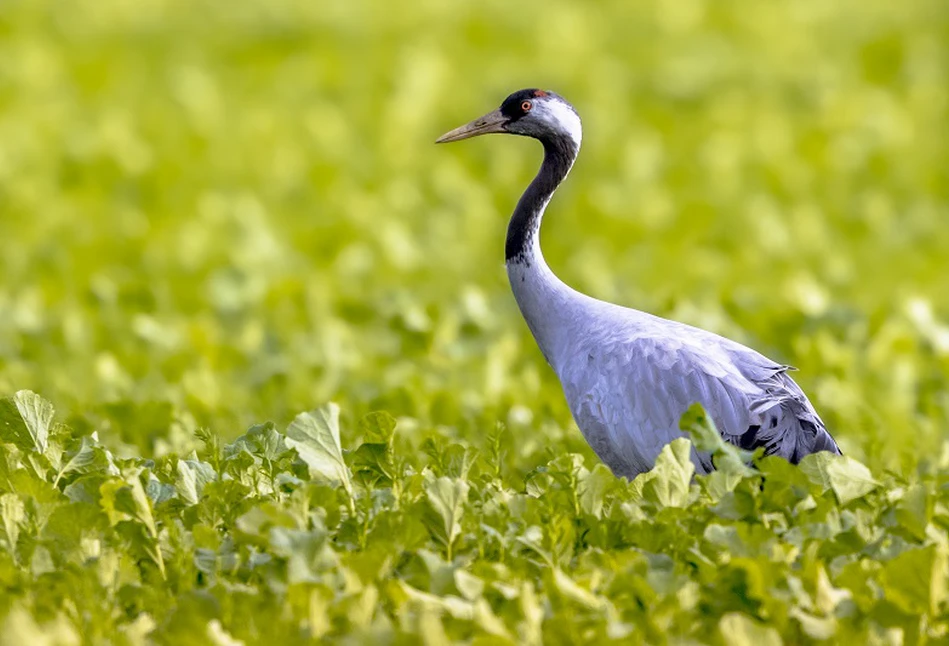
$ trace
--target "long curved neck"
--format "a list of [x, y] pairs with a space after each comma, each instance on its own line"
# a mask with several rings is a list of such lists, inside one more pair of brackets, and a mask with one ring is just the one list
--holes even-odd
[[545, 154], [542, 165], [537, 175], [525, 191], [517, 205], [509, 223], [506, 242], [506, 263], [530, 262], [535, 254], [542, 262], [543, 258], [539, 245], [539, 231], [545, 209], [553, 194], [569, 172], [579, 152], [579, 146], [569, 139], [561, 137], [543, 142]]
[[520, 199], [509, 223], [506, 244], [506, 265], [513, 293], [524, 318], [548, 362], [557, 370], [558, 349], [563, 347], [563, 334], [569, 333], [573, 312], [583, 297], [556, 277], [545, 262], [540, 246], [540, 228], [545, 209], [556, 189], [568, 174], [579, 152], [579, 145], [568, 137], [543, 141], [545, 154], [541, 168]]

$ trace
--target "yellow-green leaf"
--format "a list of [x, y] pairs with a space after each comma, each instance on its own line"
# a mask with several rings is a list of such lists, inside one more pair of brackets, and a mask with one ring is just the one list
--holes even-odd
[[351, 498], [352, 488], [350, 472], [343, 458], [339, 427], [339, 407], [333, 402], [322, 408], [298, 415], [287, 428], [286, 441], [287, 446], [296, 450], [300, 457], [308, 465], [311, 477], [320, 478], [334, 482], [342, 486]]

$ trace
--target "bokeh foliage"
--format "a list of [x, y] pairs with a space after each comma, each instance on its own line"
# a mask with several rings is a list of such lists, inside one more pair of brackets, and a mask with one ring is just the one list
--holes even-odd
[[[531, 85], [553, 89], [575, 103], [586, 128], [580, 161], [552, 205], [543, 236], [549, 262], [567, 282], [586, 292], [719, 331], [802, 369], [796, 375], [847, 453], [902, 493], [872, 503], [871, 527], [907, 494], [909, 536], [943, 562], [928, 496], [940, 486], [949, 426], [949, 253], [949, 7], [941, 0], [798, 1], [416, 2], [397, 7], [377, 0], [318, 1], [10, 0], [0, 3], [0, 395], [29, 388], [52, 400], [75, 445], [32, 447], [53, 462], [30, 469], [40, 493], [1, 482], [11, 514], [33, 495], [58, 497], [79, 473], [58, 471], [56, 451], [79, 454], [93, 431], [119, 462], [111, 485], [95, 495], [88, 521], [129, 565], [157, 589], [155, 600], [109, 598], [116, 622], [172, 621], [153, 614], [195, 583], [183, 562], [166, 567], [171, 583], [157, 584], [145, 561], [178, 530], [210, 550], [217, 540], [176, 524], [149, 482], [176, 482], [188, 462], [214, 461], [196, 434], [223, 443], [268, 418], [282, 431], [300, 411], [338, 401], [345, 463], [378, 460], [377, 447], [357, 455], [368, 413], [382, 409], [400, 421], [390, 449], [416, 473], [414, 496], [434, 489], [463, 504], [528, 492], [529, 474], [553, 461], [572, 474], [574, 453], [591, 474], [597, 463], [573, 426], [557, 385], [516, 312], [501, 265], [506, 217], [540, 159], [535, 143], [494, 137], [443, 148], [431, 144], [438, 134], [494, 107], [510, 91]], [[568, 582], [626, 561], [655, 592], [673, 576], [693, 576], [655, 555], [659, 546], [626, 538], [592, 548], [577, 540], [556, 569], [519, 574], [541, 598], [541, 631], [582, 636], [563, 625], [570, 602], [605, 611]], [[847, 587], [859, 602], [887, 584], [873, 568], [900, 552], [872, 553], [869, 575], [822, 563], [838, 553], [788, 554], [811, 584]], [[693, 636], [722, 619], [731, 633], [757, 635], [748, 617], [773, 620], [784, 630], [804, 623], [755, 606], [692, 605], [678, 592], [675, 618], [695, 617]], [[25, 591], [56, 568], [77, 567], [99, 553], [59, 553], [48, 545], [5, 560], [4, 584]], [[438, 547], [467, 567], [473, 559], [512, 565], [470, 537], [471, 527], [431, 521], [441, 532], [405, 549], [417, 561]], [[492, 457], [495, 473], [469, 479], [455, 464], [470, 452]], [[139, 523], [152, 552], [121, 551], [124, 522]], [[442, 599], [446, 589], [397, 569], [384, 574]], [[825, 486], [818, 493], [821, 522], [846, 512]], [[314, 604], [310, 581], [280, 599], [298, 609]], [[228, 536], [247, 501], [207, 526]], [[54, 596], [12, 610], [16, 621], [57, 603]], [[358, 562], [365, 546], [345, 536], [335, 549]], [[438, 609], [401, 628], [412, 634], [452, 610]], [[199, 504], [202, 493], [186, 487], [171, 506]], [[707, 536], [710, 511], [701, 499], [693, 520]], [[624, 585], [598, 595], [625, 609]], [[396, 616], [400, 602], [382, 587], [384, 611]], [[262, 553], [288, 558], [293, 549], [260, 543]], [[296, 498], [254, 490], [277, 508]], [[155, 506], [155, 527], [132, 512]], [[892, 601], [910, 615], [926, 603]], [[300, 471], [298, 460], [270, 473]], [[353, 495], [365, 505], [372, 486]], [[891, 540], [867, 529], [865, 540]], [[268, 585], [254, 577], [233, 585]]]

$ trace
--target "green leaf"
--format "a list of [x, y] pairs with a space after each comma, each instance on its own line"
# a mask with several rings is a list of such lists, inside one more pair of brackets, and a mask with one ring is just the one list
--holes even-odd
[[316, 583], [320, 581], [319, 573], [334, 566], [335, 562], [331, 551], [327, 552], [323, 550], [326, 541], [327, 533], [322, 527], [317, 527], [311, 530], [301, 530], [276, 526], [270, 529], [270, 546], [275, 554], [287, 559], [287, 581], [292, 584], [301, 582]]
[[71, 645], [83, 643], [80, 633], [63, 614], [58, 613], [52, 616], [45, 616], [42, 623], [38, 623], [26, 604], [22, 605], [18, 602], [0, 621], [0, 642], [4, 645]]
[[631, 484], [632, 492], [644, 499], [666, 507], [681, 507], [686, 505], [689, 499], [691, 479], [694, 473], [694, 466], [690, 458], [691, 444], [689, 440], [684, 438], [677, 438], [662, 449], [652, 470], [636, 477]]
[[391, 441], [397, 425], [397, 421], [392, 415], [385, 411], [377, 411], [368, 414], [360, 420], [358, 426], [359, 430], [365, 437], [366, 443], [382, 443], [388, 445]]
[[383, 443], [365, 443], [360, 445], [352, 455], [352, 468], [354, 473], [383, 478], [385, 482], [391, 481], [395, 475], [390, 452], [388, 445]]
[[492, 609], [490, 603], [484, 599], [478, 599], [474, 604], [474, 616], [473, 621], [480, 629], [489, 635], [499, 639], [492, 642], [481, 642], [483, 643], [515, 644], [518, 643], [508, 630], [501, 618], [496, 615]]
[[455, 539], [462, 533], [461, 522], [464, 512], [464, 506], [467, 501], [469, 489], [469, 485], [463, 480], [445, 476], [436, 478], [431, 472], [426, 472], [424, 489], [429, 506], [435, 513], [438, 522], [430, 529], [435, 537], [445, 545], [448, 555], [448, 560], [452, 560], [452, 549]]
[[106, 470], [110, 468], [115, 471], [109, 456], [97, 443], [91, 436], [83, 436], [79, 447], [76, 451], [60, 469], [54, 481], [54, 486], [57, 486], [62, 477], [71, 473], [87, 474], [97, 470]]
[[303, 461], [308, 465], [311, 477], [325, 479], [341, 485], [352, 500], [352, 488], [350, 472], [343, 458], [339, 429], [339, 407], [333, 402], [320, 409], [298, 415], [288, 427], [286, 444], [297, 451]]
[[474, 607], [472, 603], [455, 596], [446, 596], [442, 597], [418, 590], [402, 581], [398, 581], [394, 584], [398, 587], [392, 590], [391, 594], [397, 590], [401, 595], [392, 595], [396, 600], [396, 604], [412, 603], [418, 607], [436, 611], [457, 619], [468, 621], [474, 620]]
[[838, 630], [838, 625], [836, 619], [832, 616], [824, 617], [820, 617], [807, 612], [797, 607], [792, 607], [789, 612], [790, 616], [797, 620], [801, 627], [802, 632], [813, 640], [824, 641], [830, 639], [835, 636]]
[[253, 426], [243, 435], [237, 438], [228, 448], [234, 450], [242, 449], [262, 459], [273, 462], [287, 451], [287, 446], [284, 436], [276, 430], [275, 425], [271, 422]]
[[14, 402], [34, 442], [36, 450], [41, 453], [46, 452], [50, 425], [54, 416], [54, 409], [51, 403], [33, 392], [26, 390], [20, 390], [14, 396]]
[[453, 572], [455, 586], [464, 598], [472, 601], [480, 597], [484, 591], [485, 585], [483, 580], [460, 568], [456, 568]]
[[16, 548], [19, 540], [20, 528], [26, 521], [25, 507], [21, 498], [17, 494], [9, 493], [0, 495], [0, 521], [2, 521], [3, 537], [7, 549], [14, 557], [16, 561]]
[[30, 390], [20, 390], [10, 399], [0, 400], [0, 439], [10, 442], [25, 450], [45, 453], [48, 447], [50, 425], [55, 412], [51, 403]]
[[121, 478], [113, 478], [100, 485], [100, 504], [109, 518], [111, 524], [115, 526], [122, 522], [130, 521], [139, 524], [144, 531], [140, 546], [152, 559], [159, 569], [163, 578], [166, 576], [165, 566], [158, 540], [158, 531], [150, 501], [141, 482], [142, 468], [133, 468], [125, 471]]
[[717, 471], [726, 474], [732, 474], [743, 477], [748, 477], [756, 475], [755, 470], [747, 466], [754, 456], [753, 452], [743, 450], [725, 440], [722, 436], [711, 418], [700, 404], [694, 402], [680, 418], [679, 426], [681, 430], [689, 433], [692, 443], [696, 450], [711, 454]]
[[599, 610], [604, 606], [604, 602], [591, 592], [579, 585], [559, 568], [554, 566], [552, 573], [554, 585], [559, 593], [571, 601], [591, 610]]
[[126, 520], [134, 520], [144, 524], [150, 536], [157, 537], [157, 532], [150, 504], [136, 472], [130, 471], [122, 478], [113, 479], [108, 481], [101, 486], [102, 497], [101, 502], [113, 525]]
[[815, 601], [818, 610], [828, 615], [833, 614], [839, 604], [852, 597], [851, 592], [845, 588], [835, 588], [827, 574], [825, 567], [819, 563], [817, 570], [817, 575]]
[[927, 528], [932, 520], [933, 512], [933, 500], [925, 484], [918, 483], [907, 488], [899, 502], [896, 508], [895, 515], [901, 526], [918, 540], [922, 542], [926, 539]]
[[158, 480], [153, 474], [149, 474], [149, 478], [144, 487], [145, 494], [154, 507], [174, 497], [176, 493], [176, 488], [172, 485]]
[[197, 460], [183, 460], [179, 459], [177, 465], [177, 476], [175, 484], [175, 489], [179, 497], [188, 505], [196, 504], [201, 499], [206, 484], [217, 480], [217, 474], [210, 464]]
[[880, 486], [866, 466], [848, 456], [840, 456], [825, 452], [807, 455], [800, 463], [800, 470], [806, 474], [811, 481], [825, 489], [832, 489], [838, 500], [843, 505], [864, 496], [874, 489]]
[[601, 519], [606, 495], [608, 491], [617, 485], [617, 479], [605, 465], [601, 463], [596, 465], [591, 471], [582, 470], [578, 480], [578, 496], [581, 508], [584, 512]]
[[89, 437], [83, 437], [81, 441], [80, 448], [68, 460], [62, 467], [57, 477], [57, 481], [62, 475], [73, 472], [85, 472], [87, 467], [91, 466], [95, 462], [96, 456], [96, 446], [94, 441]]
[[726, 444], [717, 429], [713, 421], [707, 414], [701, 404], [693, 403], [679, 419], [679, 428], [688, 433], [696, 450], [712, 453]]
[[288, 510], [283, 508], [275, 503], [271, 502], [254, 507], [236, 519], [235, 526], [238, 531], [247, 536], [238, 536], [242, 539], [250, 539], [259, 543], [270, 534], [271, 527], [299, 528], [297, 518]]
[[722, 617], [719, 623], [719, 629], [724, 643], [728, 646], [782, 646], [783, 642], [777, 630], [772, 627], [763, 625], [741, 613], [728, 613]]
[[885, 564], [883, 572], [884, 597], [907, 613], [911, 614], [928, 613], [933, 616], [939, 612], [939, 607], [947, 598], [947, 556], [945, 547], [933, 545], [925, 548], [908, 550]]

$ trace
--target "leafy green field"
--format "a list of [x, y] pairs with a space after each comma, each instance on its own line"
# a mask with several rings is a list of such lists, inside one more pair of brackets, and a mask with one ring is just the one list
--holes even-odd
[[[508, 643], [916, 644], [949, 642], [949, 296], [949, 6], [942, 0], [789, 1], [417, 2], [397, 7], [381, 0], [197, 0], [10, 0], [0, 3], [0, 397], [0, 548], [0, 644], [45, 644]], [[729, 467], [709, 477], [691, 477], [684, 438], [667, 448], [656, 471], [631, 483], [613, 478], [585, 445], [510, 296], [502, 263], [506, 218], [540, 160], [536, 142], [494, 137], [445, 148], [431, 144], [439, 134], [495, 107], [510, 91], [535, 85], [555, 90], [576, 105], [586, 126], [580, 161], [550, 208], [543, 239], [549, 263], [564, 280], [585, 292], [718, 331], [801, 369], [796, 375], [847, 456], [814, 456], [797, 468], [769, 458], [751, 472], [713, 437], [697, 410], [684, 424]]]

